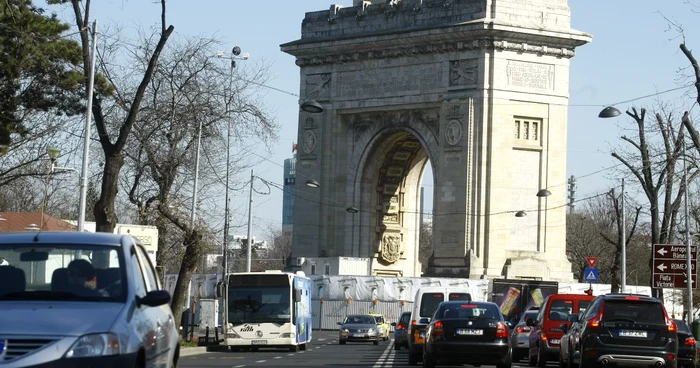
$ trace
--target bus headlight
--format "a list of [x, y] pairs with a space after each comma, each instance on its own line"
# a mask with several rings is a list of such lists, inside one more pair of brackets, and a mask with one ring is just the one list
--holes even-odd
[[293, 333], [283, 333], [278, 336], [281, 338], [293, 338], [295, 337], [295, 333], [291, 332]]

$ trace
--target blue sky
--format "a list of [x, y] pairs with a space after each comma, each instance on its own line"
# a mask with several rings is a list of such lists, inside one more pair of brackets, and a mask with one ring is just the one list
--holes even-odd
[[[578, 176], [578, 198], [604, 191], [619, 184], [620, 175], [613, 170], [601, 170], [617, 164], [610, 156], [611, 147], [621, 145], [618, 137], [633, 124], [624, 116], [611, 120], [598, 119], [597, 114], [603, 106], [690, 84], [689, 80], [678, 81], [678, 70], [689, 65], [677, 46], [681, 40], [661, 14], [680, 23], [685, 27], [689, 47], [700, 45], [699, 26], [700, 14], [692, 13], [692, 6], [681, 0], [662, 1], [646, 0], [569, 0], [572, 13], [572, 28], [592, 34], [593, 42], [578, 49], [571, 63], [568, 156], [567, 176]], [[214, 36], [222, 40], [226, 53], [236, 44], [249, 53], [251, 60], [264, 60], [271, 64], [269, 86], [294, 93], [299, 91], [299, 71], [292, 56], [280, 52], [280, 44], [298, 39], [305, 12], [328, 9], [334, 2], [329, 0], [274, 1], [211, 0], [201, 1], [169, 0], [167, 22], [175, 26], [175, 32], [182, 35]], [[291, 145], [296, 141], [298, 109], [296, 97], [270, 90], [265, 99], [282, 128], [273, 155], [257, 152], [267, 159], [255, 167], [256, 175], [281, 185], [283, 160], [292, 156]], [[157, 1], [129, 0], [94, 0], [92, 15], [104, 27], [117, 23], [127, 31], [137, 25], [158, 25], [160, 7]], [[281, 226], [282, 192], [273, 188], [270, 196], [257, 196], [254, 200], [254, 230], [267, 229], [270, 225]], [[658, 96], [666, 101], [676, 100], [679, 105], [691, 107], [693, 100], [683, 96], [684, 89]], [[654, 97], [616, 105], [622, 111], [633, 106], [653, 105]], [[247, 198], [247, 191], [232, 192], [234, 202], [243, 208]], [[431, 181], [426, 174], [425, 186], [428, 193], [432, 191]], [[352, 0], [335, 1], [342, 6], [352, 6]], [[633, 183], [628, 183], [628, 193], [634, 194], [637, 190]], [[560, 183], [554, 190], [566, 190], [565, 183]], [[231, 230], [236, 234], [244, 234], [245, 228]], [[241, 213], [236, 216], [242, 218], [247, 214]], [[63, 18], [71, 13], [62, 13]]]

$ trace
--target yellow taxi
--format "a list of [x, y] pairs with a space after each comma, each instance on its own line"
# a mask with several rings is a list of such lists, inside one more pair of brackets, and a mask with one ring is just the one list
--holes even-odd
[[383, 315], [372, 312], [370, 314], [375, 320], [378, 327], [379, 337], [382, 340], [389, 340], [390, 330], [390, 326]]

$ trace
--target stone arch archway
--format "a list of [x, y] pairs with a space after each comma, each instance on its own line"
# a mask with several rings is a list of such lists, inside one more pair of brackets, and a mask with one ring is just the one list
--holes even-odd
[[[366, 0], [349, 7], [334, 5], [328, 10], [306, 13], [300, 39], [283, 45], [282, 50], [294, 56], [301, 71], [300, 97], [319, 101], [325, 110], [318, 115], [299, 112], [292, 258], [371, 257], [370, 274], [384, 273], [420, 276], [420, 266], [406, 250], [417, 248], [408, 242], [417, 235], [418, 189], [426, 161], [430, 160], [434, 176], [433, 211], [433, 253], [426, 272], [430, 276], [536, 278], [567, 281], [573, 277], [566, 255], [566, 191], [554, 190], [549, 198], [534, 197], [538, 190], [566, 185], [566, 153], [569, 62], [576, 48], [590, 41], [590, 35], [569, 28], [571, 12], [565, 0], [504, 0], [496, 2], [466, 0], [444, 1], [408, 0], [393, 2]], [[322, 185], [314, 190], [303, 185], [308, 178], [317, 179]], [[351, 204], [361, 210], [353, 215], [344, 210]], [[516, 219], [514, 213], [525, 209], [529, 216]]]
[[[359, 113], [349, 115], [343, 118], [349, 125], [353, 140], [352, 147], [354, 160], [349, 164], [348, 181], [351, 185], [351, 199], [360, 212], [347, 215], [347, 223], [351, 226], [350, 252], [353, 256], [371, 259], [373, 273], [380, 275], [419, 275], [421, 268], [418, 258], [420, 221], [421, 217], [420, 189], [425, 168], [429, 161], [434, 162], [430, 153], [438, 151], [439, 113], [437, 108], [419, 110], [400, 110], [378, 113]], [[433, 183], [437, 174], [434, 170]]]

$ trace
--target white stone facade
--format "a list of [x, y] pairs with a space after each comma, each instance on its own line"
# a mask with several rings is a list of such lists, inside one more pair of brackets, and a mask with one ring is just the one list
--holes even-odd
[[[433, 253], [426, 275], [470, 278], [519, 277], [566, 281], [573, 279], [565, 252], [566, 154], [569, 64], [575, 48], [590, 41], [589, 35], [570, 29], [570, 12], [565, 0], [489, 0], [477, 1], [396, 0], [390, 1], [356, 1], [353, 7], [330, 6], [330, 10], [307, 13], [302, 25], [302, 39], [282, 45], [282, 50], [295, 56], [301, 69], [301, 97], [318, 100], [325, 108], [322, 114], [300, 112], [295, 211], [292, 257], [370, 257], [373, 275], [420, 276], [418, 237], [420, 185], [425, 166], [430, 159], [434, 175]], [[319, 180], [321, 188], [308, 188], [303, 183], [310, 177]], [[552, 196], [542, 198], [534, 196], [540, 188], [551, 188]], [[519, 209], [528, 212], [526, 217], [513, 216]], [[360, 211], [353, 214], [345, 210], [352, 205]]]

